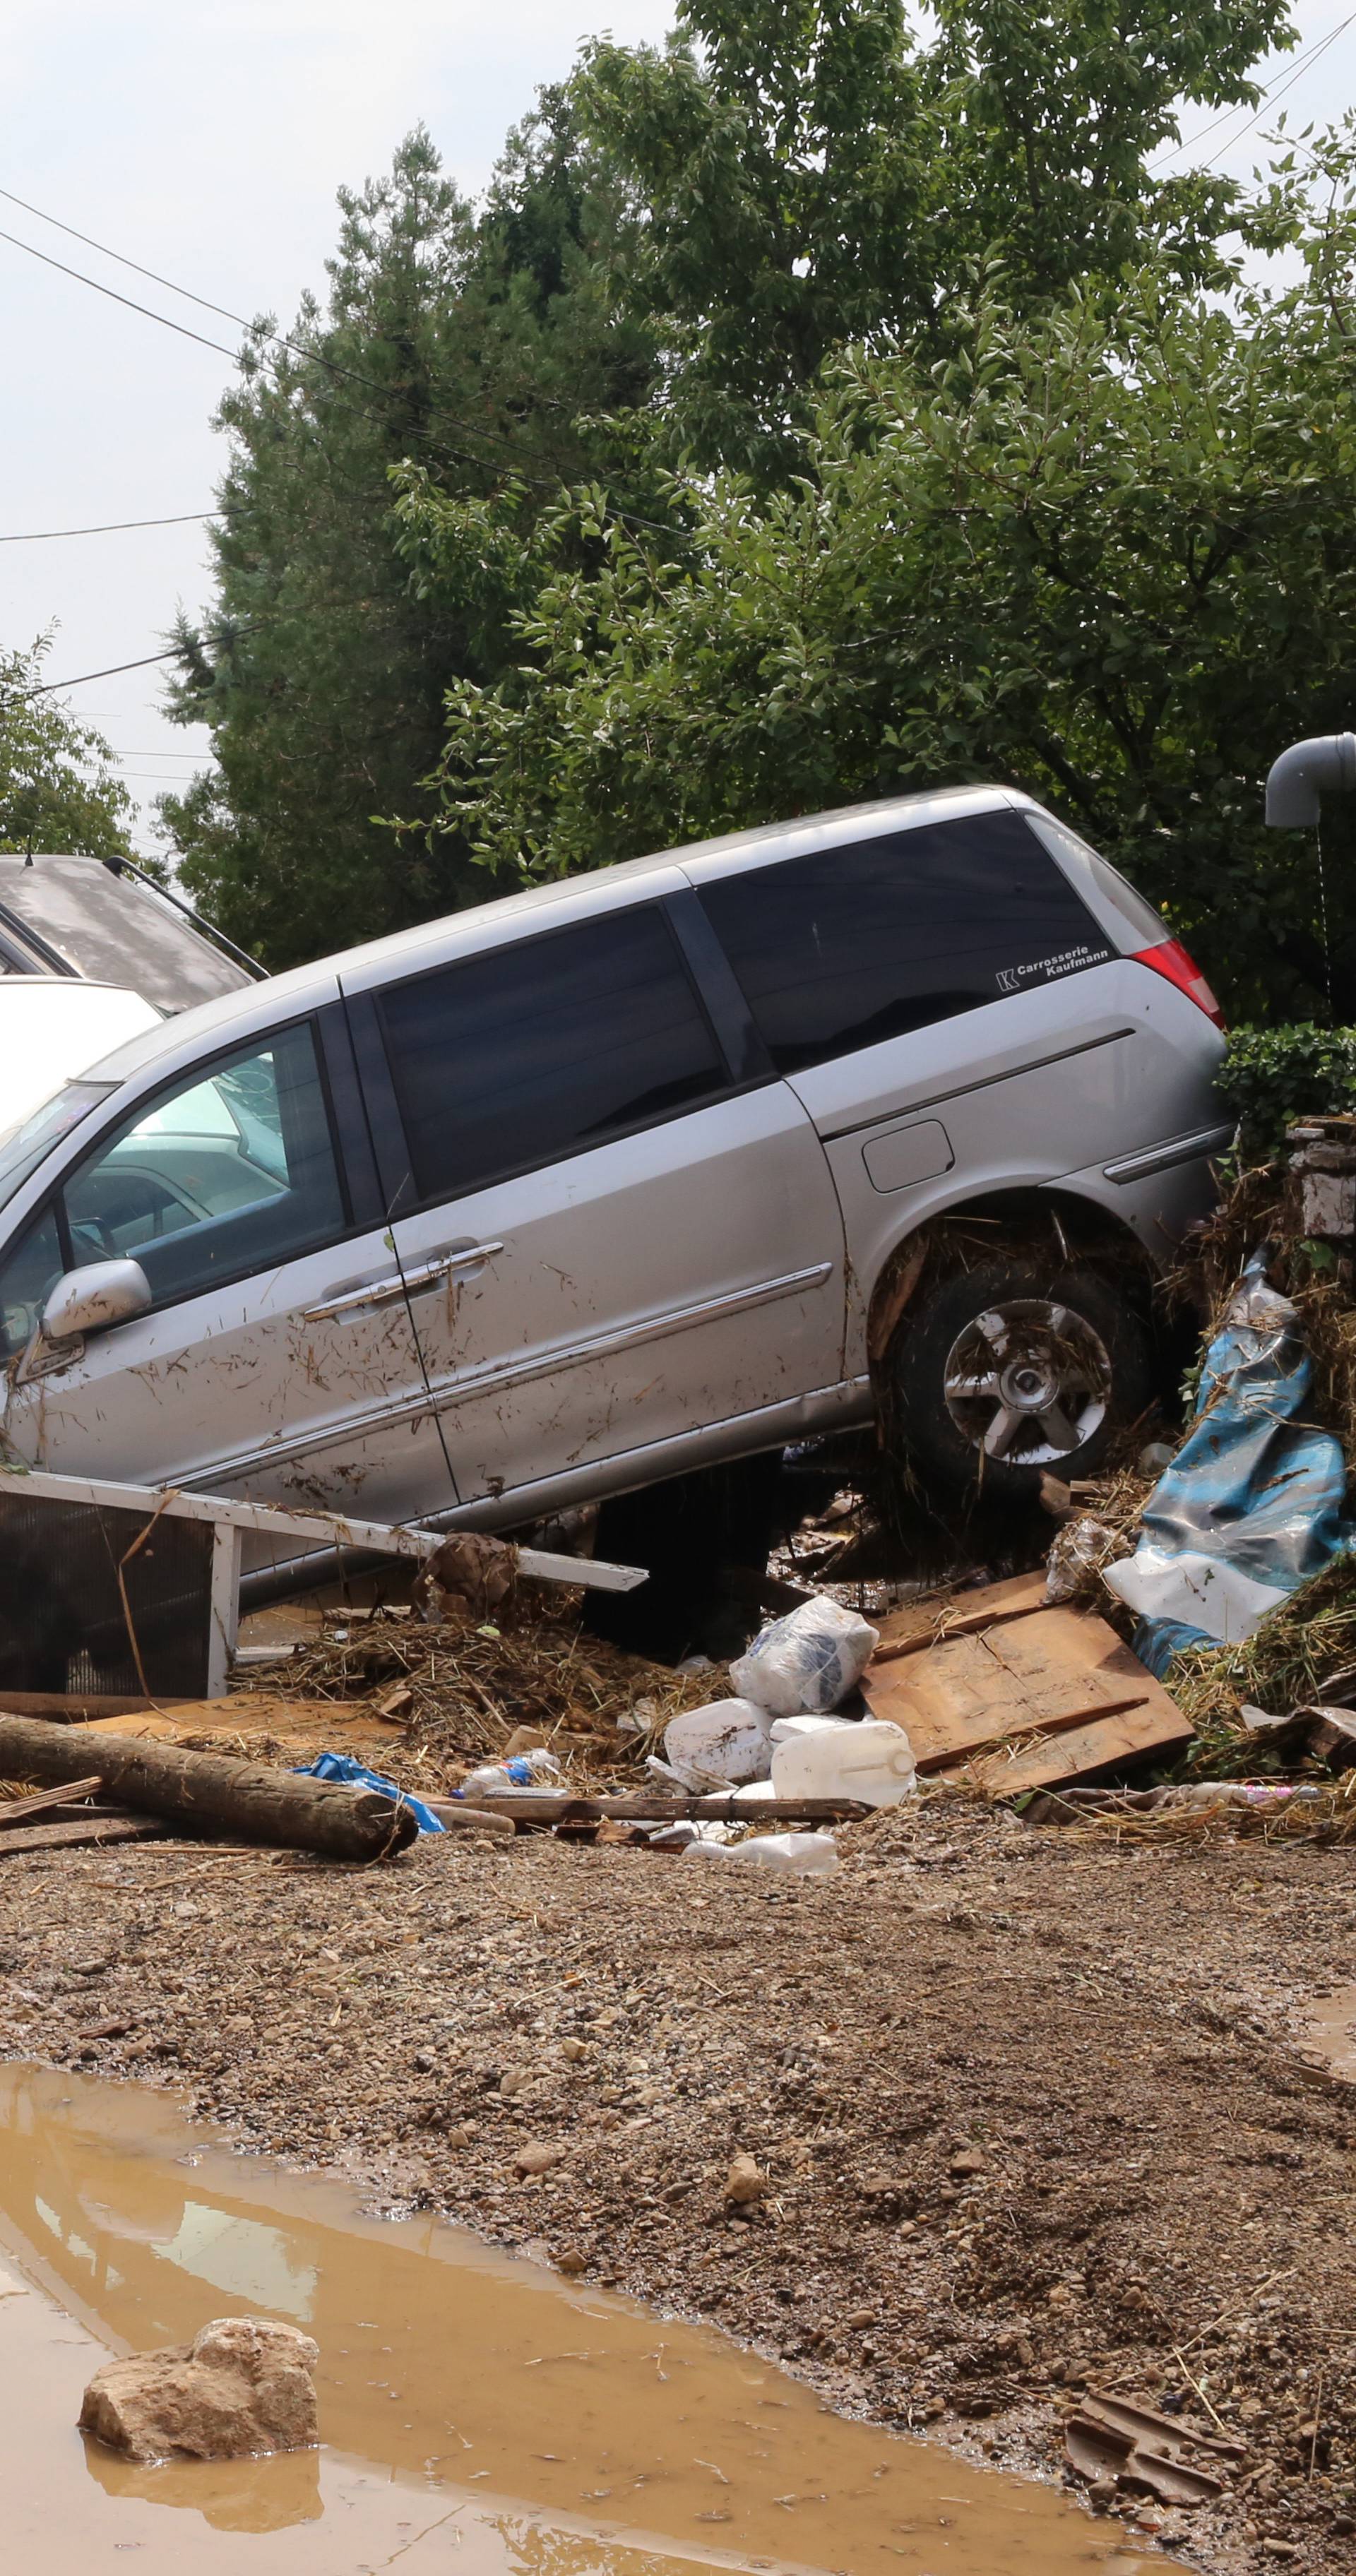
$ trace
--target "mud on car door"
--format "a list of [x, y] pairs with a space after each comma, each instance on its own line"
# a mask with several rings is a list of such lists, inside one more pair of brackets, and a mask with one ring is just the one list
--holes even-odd
[[[175, 1481], [281, 1503], [314, 1502], [384, 1520], [440, 1509], [454, 1498], [369, 1151], [365, 1152], [355, 1076], [338, 1007], [205, 1061], [139, 1103], [82, 1155], [6, 1254], [0, 1273], [0, 1304], [11, 1360], [6, 1436], [20, 1456], [50, 1469], [152, 1483]], [[136, 1260], [151, 1287], [152, 1309], [71, 1347], [23, 1349], [54, 1275], [111, 1259]]]
[[844, 1312], [843, 1226], [823, 1152], [800, 1102], [766, 1068], [750, 1078], [717, 1035], [666, 904], [636, 902], [478, 952], [354, 999], [379, 1021], [419, 1205], [395, 1230], [459, 1496], [468, 1503], [571, 1476], [599, 1461], [644, 1454], [647, 1473], [664, 1473], [664, 1445], [792, 1403], [839, 1380]]

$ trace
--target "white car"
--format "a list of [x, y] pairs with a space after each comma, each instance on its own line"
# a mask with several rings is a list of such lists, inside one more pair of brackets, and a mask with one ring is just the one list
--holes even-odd
[[897, 799], [712, 841], [493, 902], [234, 993], [131, 1038], [0, 1145], [0, 1268], [10, 1453], [50, 1469], [492, 1529], [869, 1418], [882, 1403], [933, 1475], [1028, 1490], [1046, 1465], [1077, 1475], [1149, 1394], [1148, 1281], [1213, 1192], [1210, 1158], [1230, 1136], [1212, 1088], [1223, 1041], [1209, 988], [1161, 920], [1098, 856], [1024, 795], [978, 788]]

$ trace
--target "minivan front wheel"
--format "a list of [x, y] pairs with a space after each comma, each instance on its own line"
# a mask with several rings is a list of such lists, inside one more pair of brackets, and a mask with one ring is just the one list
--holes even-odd
[[1043, 1473], [1066, 1479], [1095, 1473], [1117, 1429], [1135, 1421], [1152, 1399], [1152, 1368], [1148, 1330], [1129, 1301], [1092, 1269], [1072, 1269], [1053, 1275], [1029, 1263], [994, 1261], [940, 1280], [905, 1317], [892, 1348], [896, 1417], [914, 1467], [953, 1493], [983, 1493], [1016, 1501], [1037, 1494]]

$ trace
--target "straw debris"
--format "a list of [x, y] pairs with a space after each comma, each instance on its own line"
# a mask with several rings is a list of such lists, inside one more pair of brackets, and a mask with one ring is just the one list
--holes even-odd
[[[429, 1626], [407, 1615], [383, 1611], [352, 1625], [345, 1640], [324, 1639], [296, 1653], [283, 1670], [288, 1699], [330, 1704], [351, 1714], [366, 1706], [379, 1718], [395, 1684], [402, 1685], [399, 1724], [386, 1726], [408, 1786], [453, 1787], [470, 1764], [503, 1756], [516, 1730], [529, 1729], [533, 1742], [555, 1753], [569, 1772], [594, 1783], [634, 1778], [675, 1713], [710, 1698], [723, 1680], [718, 1669], [687, 1676], [584, 1635], [555, 1618], [504, 1629], [492, 1624]], [[276, 1693], [280, 1678], [276, 1667], [260, 1673], [255, 1689]], [[232, 1712], [244, 1718], [250, 1692], [233, 1695]]]

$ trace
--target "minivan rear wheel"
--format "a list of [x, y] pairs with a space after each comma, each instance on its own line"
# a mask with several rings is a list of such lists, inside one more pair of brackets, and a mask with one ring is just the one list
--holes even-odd
[[1153, 1379], [1149, 1332], [1132, 1304], [1098, 1273], [1078, 1267], [1052, 1275], [1033, 1264], [999, 1260], [944, 1278], [906, 1316], [892, 1348], [896, 1417], [910, 1460], [951, 1492], [1023, 1500], [1037, 1495], [1043, 1473], [1066, 1480], [1096, 1472], [1117, 1430], [1133, 1422], [1151, 1402]]

